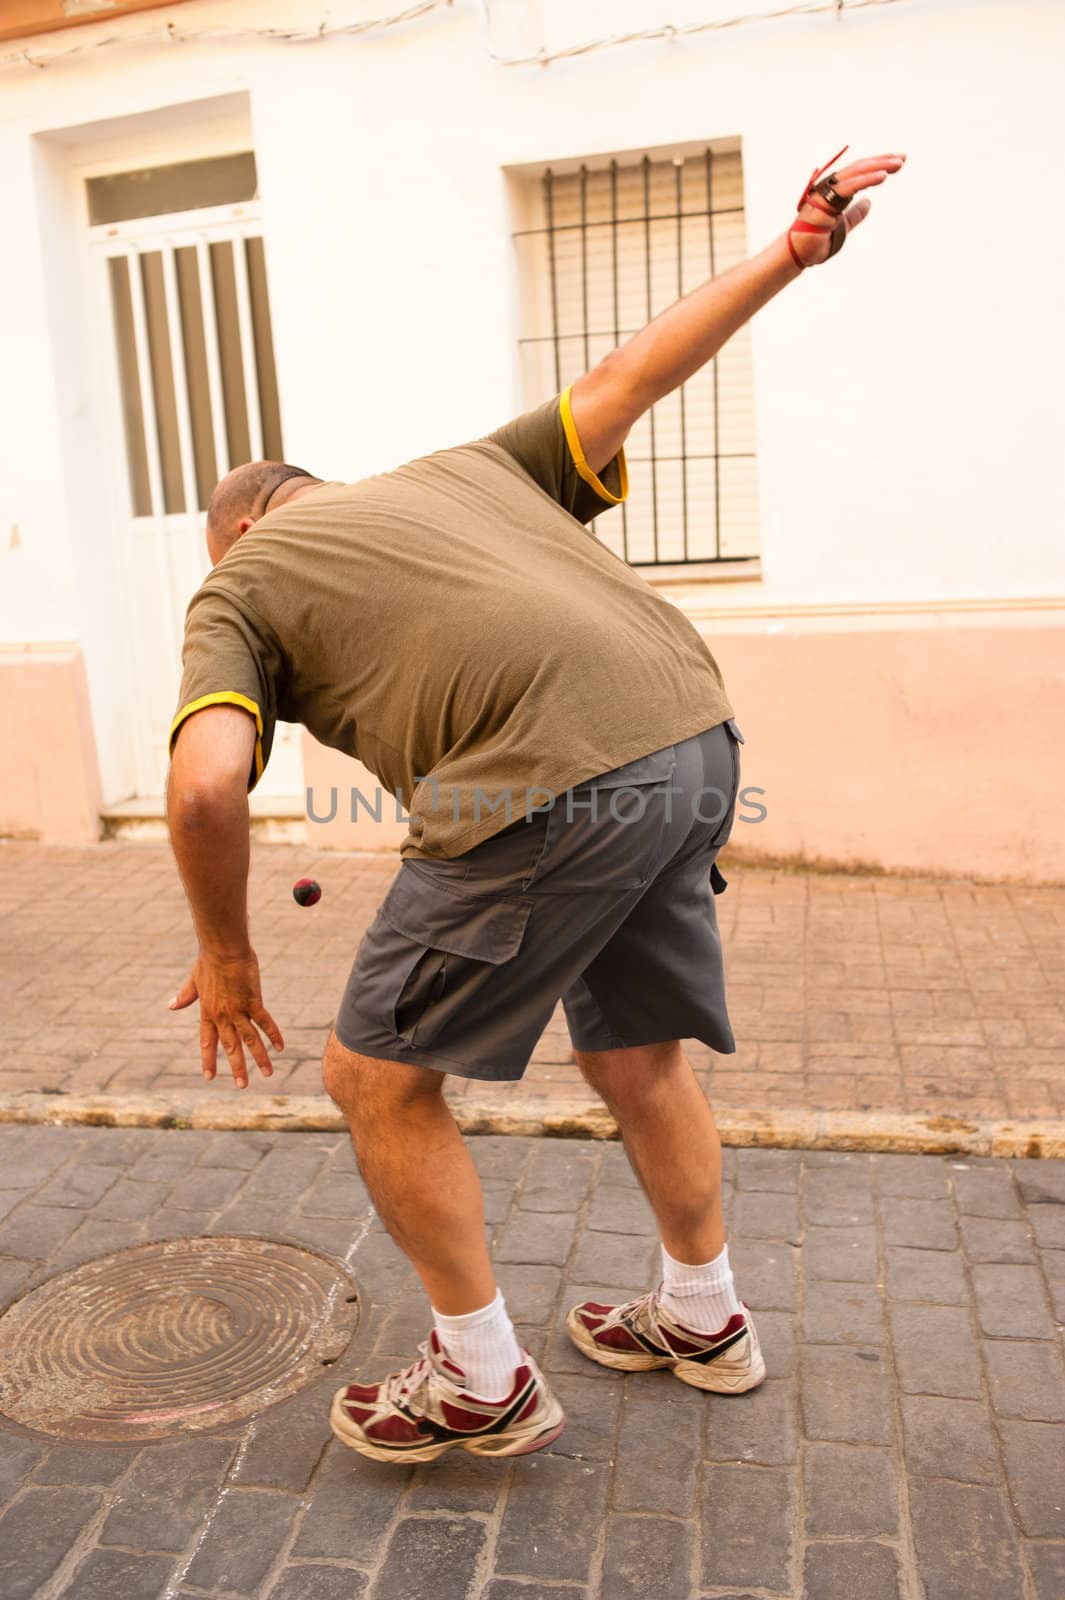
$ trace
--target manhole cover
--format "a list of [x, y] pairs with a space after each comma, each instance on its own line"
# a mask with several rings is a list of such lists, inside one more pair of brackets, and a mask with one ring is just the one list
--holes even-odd
[[30, 1429], [65, 1439], [100, 1441], [149, 1439], [215, 1427], [253, 1415], [305, 1386], [344, 1353], [359, 1321], [356, 1288], [347, 1268], [318, 1252], [266, 1239], [222, 1236], [182, 1238], [130, 1247], [60, 1275], [20, 1298], [0, 1318], [0, 1413]]

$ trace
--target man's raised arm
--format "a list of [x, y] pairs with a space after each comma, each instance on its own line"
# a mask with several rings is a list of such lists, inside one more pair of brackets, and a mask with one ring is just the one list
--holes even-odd
[[225, 1050], [237, 1088], [247, 1088], [246, 1048], [267, 1077], [273, 1071], [259, 1028], [279, 1051], [285, 1047], [280, 1031], [263, 1004], [257, 959], [249, 941], [247, 910], [249, 848], [248, 773], [253, 761], [257, 729], [252, 715], [234, 705], [216, 703], [195, 713], [179, 728], [167, 787], [167, 816], [171, 843], [190, 904], [200, 949], [189, 979], [170, 1003], [171, 1009], [181, 1009], [200, 999], [200, 1058], [205, 1078], [215, 1078], [218, 1043]]
[[868, 198], [854, 199], [862, 189], [877, 186], [904, 165], [903, 155], [883, 155], [851, 163], [817, 185], [822, 173], [815, 173], [803, 195], [796, 219], [788, 231], [762, 252], [707, 283], [667, 309], [572, 386], [571, 402], [573, 418], [589, 467], [597, 474], [616, 456], [634, 422], [653, 405], [712, 359], [732, 335], [798, 275], [804, 267], [819, 264], [838, 251], [848, 231], [862, 221], [871, 206]]

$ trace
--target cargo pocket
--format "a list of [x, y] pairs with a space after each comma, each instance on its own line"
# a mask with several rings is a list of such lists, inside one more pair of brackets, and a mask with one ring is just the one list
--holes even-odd
[[396, 982], [391, 1018], [396, 1034], [410, 1046], [427, 1046], [436, 1041], [462, 1009], [474, 1002], [497, 969], [518, 954], [532, 907], [532, 901], [483, 896], [452, 883], [433, 882], [424, 872], [410, 872], [403, 867], [381, 909], [380, 916], [401, 940], [405, 951], [396, 964]]

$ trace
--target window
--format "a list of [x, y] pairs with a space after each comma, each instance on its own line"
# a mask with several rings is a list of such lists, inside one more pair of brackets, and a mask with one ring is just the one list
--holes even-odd
[[[524, 398], [531, 406], [566, 386], [675, 300], [739, 261], [747, 254], [740, 151], [707, 148], [695, 154], [546, 172], [522, 186], [523, 226], [517, 232], [522, 331], [520, 342]], [[758, 552], [752, 369], [749, 330], [741, 330], [709, 365], [655, 407], [632, 429], [626, 449], [631, 487], [629, 501], [599, 524], [602, 539], [634, 566], [686, 566], [756, 560]]]
[[131, 507], [136, 518], [204, 511], [215, 483], [232, 466], [259, 457], [284, 458], [263, 243], [256, 219], [254, 155], [246, 153], [88, 179], [87, 186], [93, 235], [106, 255], [124, 426]]

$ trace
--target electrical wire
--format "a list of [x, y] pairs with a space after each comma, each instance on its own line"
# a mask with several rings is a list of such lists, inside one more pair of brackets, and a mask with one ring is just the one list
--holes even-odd
[[[0, 56], [0, 68], [19, 65], [41, 70], [57, 62], [120, 44], [143, 44], [158, 41], [172, 46], [188, 42], [256, 39], [287, 44], [312, 43], [339, 36], [352, 37], [401, 25], [454, 5], [452, 0], [422, 0], [391, 16], [344, 23], [321, 22], [314, 27], [181, 27], [169, 22], [161, 26], [109, 33], [88, 41], [42, 51], [19, 50]], [[840, 17], [846, 10], [895, 4], [901, 0], [799, 0], [799, 3], [712, 20], [658, 26], [586, 40], [570, 46], [523, 56], [503, 56], [486, 47], [489, 59], [505, 68], [547, 64], [633, 43], [677, 39], [712, 31], [732, 29], [749, 24], [834, 12]], [[491, 29], [490, 0], [480, 0], [486, 37]]]

